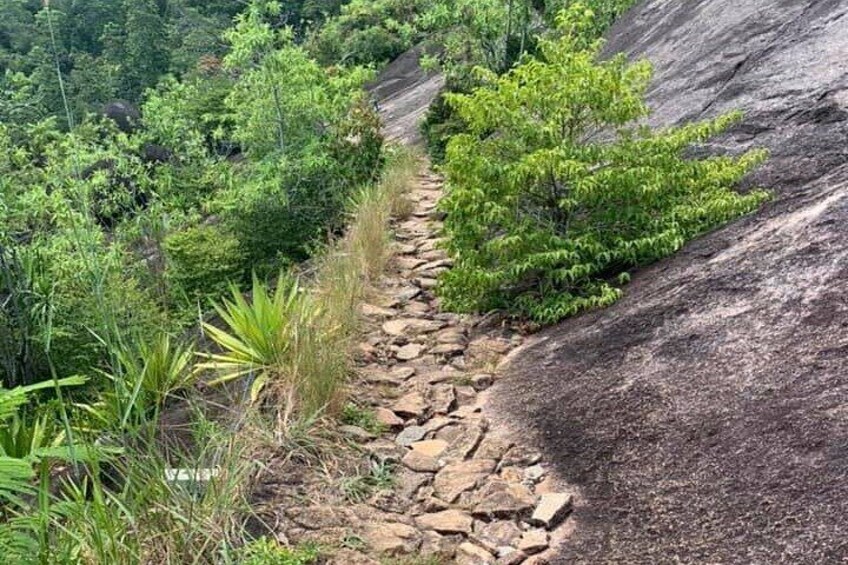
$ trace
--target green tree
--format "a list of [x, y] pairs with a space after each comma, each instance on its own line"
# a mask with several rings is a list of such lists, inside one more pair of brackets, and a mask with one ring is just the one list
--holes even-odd
[[508, 308], [543, 322], [552, 322], [586, 308], [608, 305], [618, 298], [626, 270], [672, 254], [694, 237], [753, 209], [767, 197], [761, 190], [739, 195], [731, 187], [765, 156], [759, 151], [737, 157], [717, 156], [701, 159], [687, 158], [686, 149], [720, 132], [739, 119], [736, 115], [657, 132], [638, 125], [649, 113], [643, 97], [651, 75], [648, 62], [628, 64], [623, 56], [599, 61], [600, 41], [586, 42], [587, 28], [594, 25], [591, 11], [577, 3], [559, 18], [561, 39], [540, 41], [540, 56], [529, 59], [500, 78], [490, 72], [487, 85], [468, 95], [450, 95], [449, 100], [470, 130], [453, 138], [448, 147], [446, 169], [449, 189], [445, 199], [447, 247], [456, 264], [440, 283], [446, 307], [463, 311]]
[[158, 78], [168, 70], [170, 55], [167, 44], [167, 31], [155, 0], [126, 0], [124, 4], [126, 12], [123, 58], [121, 63], [124, 96], [131, 100], [139, 100], [144, 89], [155, 84]]
[[21, 72], [14, 73], [8, 70], [0, 82], [0, 123], [7, 124], [10, 129], [19, 130], [26, 124], [36, 122], [47, 115], [47, 110], [38, 94], [32, 80]]
[[346, 201], [354, 188], [372, 178], [379, 165], [381, 141], [373, 111], [363, 107], [362, 83], [372, 75], [360, 69], [328, 71], [309, 58], [305, 50], [294, 44], [290, 28], [276, 29], [270, 23], [280, 14], [281, 6], [276, 2], [257, 1], [237, 19], [236, 26], [226, 35], [232, 49], [224, 61], [226, 68], [239, 77], [226, 101], [232, 119], [234, 136], [254, 166], [247, 171], [238, 191], [231, 191], [226, 206], [237, 233], [254, 262], [266, 262], [278, 255], [299, 260], [307, 257], [306, 247], [318, 237], [338, 228]]
[[439, 35], [445, 49], [441, 56], [443, 65], [450, 74], [462, 73], [476, 64], [499, 73], [508, 69], [530, 46], [530, 34], [534, 10], [529, 0], [438, 0], [422, 13], [416, 24], [421, 28]]
[[124, 26], [124, 12], [114, 0], [52, 0], [51, 5], [53, 10], [64, 13], [67, 17], [63, 18], [62, 25], [57, 31], [60, 36], [66, 39], [67, 48], [69, 52], [79, 52], [97, 56], [102, 52], [102, 36], [106, 26], [110, 24]]

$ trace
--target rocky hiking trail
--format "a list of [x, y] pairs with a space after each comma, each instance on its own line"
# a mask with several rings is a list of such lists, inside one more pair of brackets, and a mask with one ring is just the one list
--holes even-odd
[[309, 504], [284, 508], [285, 537], [292, 543], [313, 540], [344, 545], [329, 562], [351, 564], [389, 563], [532, 564], [546, 563], [546, 555], [570, 513], [572, 498], [568, 491], [558, 492], [538, 453], [508, 439], [504, 430], [494, 424], [483, 409], [487, 390], [497, 378], [497, 366], [524, 339], [515, 332], [481, 318], [441, 313], [433, 291], [437, 276], [451, 265], [435, 239], [439, 226], [435, 210], [443, 182], [432, 172], [421, 173], [409, 195], [415, 206], [410, 217], [396, 224], [396, 253], [391, 274], [383, 278], [369, 303], [362, 307], [368, 330], [358, 348], [359, 380], [350, 386], [358, 405], [370, 405], [384, 431], [378, 437], [358, 426], [346, 425], [340, 430], [358, 445], [371, 466], [394, 468], [393, 488], [375, 492], [369, 499], [356, 504]]

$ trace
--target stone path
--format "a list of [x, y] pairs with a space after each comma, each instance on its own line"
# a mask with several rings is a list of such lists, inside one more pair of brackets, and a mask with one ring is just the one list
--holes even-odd
[[511, 350], [522, 343], [522, 336], [483, 319], [440, 312], [433, 291], [438, 275], [450, 267], [450, 262], [437, 245], [438, 213], [434, 210], [442, 188], [441, 178], [429, 173], [420, 175], [410, 196], [415, 205], [412, 215], [396, 224], [397, 250], [394, 273], [383, 280], [374, 299], [362, 308], [370, 329], [358, 352], [361, 382], [352, 389], [359, 404], [370, 404], [386, 432], [375, 438], [365, 430], [347, 425], [346, 432], [358, 441], [374, 465], [395, 467], [395, 486], [362, 503], [347, 506], [322, 504], [286, 509], [286, 517], [292, 525], [286, 535], [289, 540], [317, 539], [356, 540], [339, 550], [331, 563], [381, 563], [546, 564], [544, 553], [551, 545], [551, 532], [564, 522], [571, 510], [572, 498], [568, 492], [557, 492], [537, 453], [511, 441], [494, 428], [484, 413], [485, 391], [497, 378], [496, 367]]

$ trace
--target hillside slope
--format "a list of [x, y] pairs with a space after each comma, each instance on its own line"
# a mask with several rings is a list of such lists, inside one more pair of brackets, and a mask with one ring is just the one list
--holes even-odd
[[528, 425], [562, 477], [581, 491], [572, 534], [564, 546], [559, 563], [836, 563], [848, 559], [848, 322], [848, 0], [789, 1], [783, 0], [649, 0], [640, 3], [611, 30], [607, 50], [650, 59], [657, 70], [650, 96], [654, 125], [669, 125], [734, 109], [745, 110], [745, 121], [715, 143], [713, 149], [735, 151], [766, 146], [773, 156], [750, 180], [775, 192], [775, 200], [759, 213], [697, 240], [676, 256], [637, 273], [621, 301], [609, 309], [580, 316], [548, 330], [518, 354], [508, 377], [496, 390], [495, 408]]

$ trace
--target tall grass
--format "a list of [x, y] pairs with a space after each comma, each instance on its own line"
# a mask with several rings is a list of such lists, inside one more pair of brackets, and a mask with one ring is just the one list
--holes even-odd
[[334, 414], [343, 404], [341, 392], [351, 369], [352, 342], [357, 336], [360, 319], [360, 306], [376, 278], [383, 272], [390, 255], [389, 223], [393, 215], [408, 210], [404, 193], [412, 177], [421, 168], [418, 158], [407, 150], [396, 149], [390, 156], [384, 175], [379, 182], [363, 188], [351, 201], [348, 228], [344, 236], [332, 242], [316, 260], [313, 272], [304, 285], [289, 273], [281, 273], [274, 290], [255, 279], [249, 302], [237, 290], [231, 299], [216, 308], [226, 327], [222, 329], [210, 324], [203, 326], [223, 352], [204, 356], [208, 359], [199, 368], [218, 372], [217, 382], [243, 379], [248, 380], [251, 400], [273, 408], [280, 430], [323, 413]]
[[365, 187], [351, 201], [351, 218], [345, 236], [334, 242], [318, 260], [313, 288], [319, 305], [347, 337], [355, 335], [358, 327], [359, 317], [359, 306], [377, 277], [384, 272], [390, 253], [390, 240], [389, 223], [392, 217], [403, 217], [409, 214], [409, 200], [406, 195], [411, 179], [421, 166], [419, 158], [410, 149], [397, 149], [390, 157], [390, 161], [379, 183]]
[[[213, 425], [199, 426], [195, 442], [203, 448], [182, 458], [171, 454], [168, 459], [153, 445], [139, 448], [100, 466], [90, 466], [91, 473], [83, 479], [58, 485], [59, 494], [49, 508], [49, 557], [42, 556], [41, 562], [90, 564], [121, 563], [156, 563], [169, 564], [222, 563], [224, 554], [235, 552], [245, 541], [244, 522], [249, 513], [248, 496], [253, 466], [249, 442]], [[169, 481], [165, 472], [174, 465], [192, 472], [199, 469], [214, 469], [216, 475], [209, 480]], [[108, 482], [103, 478], [106, 472], [112, 479]]]

